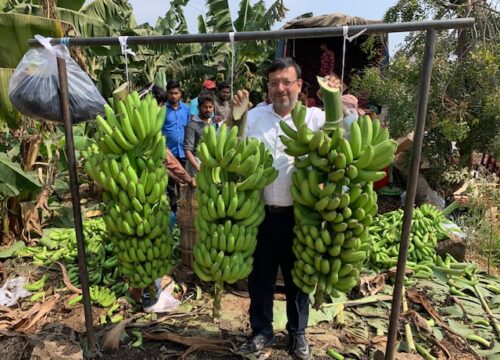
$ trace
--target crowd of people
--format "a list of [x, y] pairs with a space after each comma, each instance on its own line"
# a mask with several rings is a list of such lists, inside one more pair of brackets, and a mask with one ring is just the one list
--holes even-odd
[[[263, 101], [248, 111], [245, 132], [245, 137], [253, 137], [263, 142], [273, 155], [275, 168], [280, 171], [277, 179], [265, 188], [262, 195], [265, 205], [265, 219], [259, 228], [252, 272], [248, 280], [248, 288], [251, 301], [249, 311], [252, 335], [239, 349], [240, 353], [250, 353], [257, 352], [274, 343], [273, 324], [273, 303], [277, 273], [280, 267], [285, 286], [288, 340], [288, 350], [294, 359], [313, 359], [305, 333], [308, 321], [309, 305], [309, 296], [301, 291], [293, 282], [291, 272], [295, 258], [292, 249], [293, 238], [294, 216], [290, 190], [294, 159], [285, 153], [285, 147], [279, 138], [280, 133], [279, 121], [285, 121], [292, 127], [291, 111], [299, 100], [307, 107], [306, 123], [314, 131], [319, 129], [325, 121], [325, 115], [309, 92], [309, 86], [301, 78], [301, 67], [291, 58], [279, 58], [267, 69], [267, 91]], [[231, 117], [231, 105], [241, 105], [249, 96], [248, 91], [239, 89], [231, 100], [231, 88], [226, 82], [217, 84], [212, 80], [205, 80], [199, 95], [187, 104], [181, 100], [182, 88], [178, 81], [171, 80], [167, 84], [165, 93], [153, 85], [151, 90], [160, 103], [164, 102], [168, 110], [162, 130], [168, 145], [167, 167], [173, 180], [168, 190], [173, 210], [180, 185], [197, 186], [193, 176], [201, 168], [196, 152], [197, 146], [206, 126], [217, 126]], [[351, 94], [344, 98], [344, 125], [347, 129], [357, 116], [356, 100]], [[340, 87], [340, 80], [331, 70], [324, 76], [330, 86]]]
[[199, 95], [187, 103], [182, 100], [183, 90], [180, 83], [174, 79], [167, 82], [165, 90], [156, 85], [149, 86], [147, 90], [151, 92], [159, 104], [165, 105], [167, 109], [165, 120], [162, 128], [162, 132], [166, 139], [168, 152], [166, 163], [169, 175], [173, 181], [170, 181], [167, 189], [172, 211], [176, 211], [176, 204], [179, 197], [180, 187], [184, 185], [195, 186], [196, 184], [194, 177], [195, 173], [199, 171], [200, 163], [196, 155], [196, 149], [202, 135], [205, 126], [217, 126], [229, 117], [231, 109], [229, 101], [230, 95], [230, 85], [222, 81], [218, 86], [214, 80], [205, 80]]

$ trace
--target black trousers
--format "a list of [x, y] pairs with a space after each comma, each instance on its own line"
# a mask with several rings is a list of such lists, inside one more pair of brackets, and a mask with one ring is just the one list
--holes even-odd
[[[180, 194], [179, 184], [173, 181], [169, 181], [167, 187], [167, 195], [170, 201], [171, 210], [176, 213], [177, 207], [177, 202], [179, 199], [179, 192]], [[186, 167], [186, 160], [185, 158], [175, 157], [184, 168]]]
[[286, 327], [289, 334], [303, 334], [307, 326], [309, 310], [309, 296], [301, 291], [293, 282], [291, 272], [295, 259], [292, 249], [294, 219], [292, 207], [276, 209], [266, 207], [266, 216], [259, 228], [257, 239], [257, 245], [254, 255], [253, 269], [248, 280], [248, 285], [251, 302], [249, 312], [253, 334], [263, 333], [270, 336], [273, 332], [273, 303], [278, 266], [280, 267], [284, 278], [286, 301], [286, 309], [288, 322]]

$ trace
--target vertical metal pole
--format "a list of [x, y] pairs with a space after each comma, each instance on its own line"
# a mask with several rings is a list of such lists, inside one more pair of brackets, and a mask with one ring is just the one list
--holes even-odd
[[77, 174], [72, 126], [70, 115], [66, 63], [64, 59], [57, 57], [57, 61], [59, 81], [61, 110], [63, 115], [66, 145], [66, 151], [68, 163], [74, 220], [77, 244], [79, 274], [82, 291], [87, 340], [89, 352], [93, 354], [95, 350], [95, 337], [93, 325], [91, 304], [90, 299], [88, 274], [86, 262], [85, 246], [84, 242], [82, 218], [80, 204], [79, 188]]
[[420, 83], [419, 94], [419, 102], [417, 112], [410, 168], [406, 193], [406, 200], [405, 204], [400, 246], [397, 265], [397, 269], [392, 302], [387, 344], [385, 356], [385, 360], [392, 360], [394, 357], [401, 307], [402, 293], [405, 274], [405, 269], [408, 250], [413, 208], [416, 193], [417, 181], [419, 174], [419, 169], [425, 124], [434, 53], [436, 38], [436, 30], [432, 29], [427, 31]]

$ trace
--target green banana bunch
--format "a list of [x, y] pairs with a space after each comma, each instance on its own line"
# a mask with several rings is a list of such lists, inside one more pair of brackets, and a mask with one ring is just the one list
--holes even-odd
[[[407, 267], [415, 271], [413, 276], [429, 278], [432, 274], [432, 266], [438, 261], [438, 257], [436, 253], [437, 242], [448, 237], [448, 233], [443, 226], [445, 218], [441, 211], [429, 203], [413, 209], [410, 237], [410, 243], [408, 251], [408, 258]], [[372, 268], [379, 269], [388, 269], [396, 265], [399, 251], [400, 241], [403, 219], [403, 210], [399, 209], [376, 216], [369, 229], [373, 241], [369, 260]]]
[[[315, 292], [320, 294], [327, 293], [337, 297], [338, 292], [346, 292], [356, 285], [364, 261], [371, 246], [368, 228], [373, 216], [377, 212], [376, 201], [376, 194], [373, 190], [371, 182], [363, 185], [358, 183], [349, 190], [345, 192], [333, 183], [329, 183], [320, 190], [317, 200], [311, 207], [300, 203], [294, 198], [294, 206], [298, 210], [295, 215], [296, 225], [294, 229], [295, 235], [293, 250], [297, 259], [292, 273], [295, 284], [305, 292], [310, 293]], [[315, 213], [315, 218], [303, 216], [309, 212]], [[292, 195], [293, 197], [295, 184], [292, 183]], [[315, 298], [319, 303], [321, 299]]]
[[94, 285], [89, 288], [90, 298], [92, 302], [97, 304], [104, 308], [108, 308], [116, 303], [116, 296], [114, 292], [110, 289], [106, 287], [101, 287]]
[[27, 283], [24, 285], [24, 289], [28, 291], [38, 291], [43, 288], [46, 282], [49, 277], [47, 274], [45, 274], [38, 280], [32, 283]]
[[[90, 284], [98, 286], [110, 286], [116, 296], [123, 296], [128, 290], [128, 285], [122, 281], [122, 276], [117, 258], [114, 254], [114, 245], [111, 243], [106, 243], [107, 235], [106, 225], [103, 218], [86, 219], [83, 223], [83, 230], [86, 254], [87, 256], [87, 266]], [[36, 246], [26, 248], [16, 254], [18, 256], [28, 256], [33, 257], [35, 263], [45, 266], [50, 266], [57, 261], [62, 261], [66, 266], [68, 278], [74, 286], [80, 287], [79, 269], [77, 262], [77, 249], [76, 238], [74, 229], [66, 228], [56, 228], [47, 230]], [[33, 289], [32, 292], [42, 288], [43, 278], [32, 284], [27, 284], [27, 288]], [[49, 243], [53, 245], [49, 247], [45, 246]]]
[[199, 238], [194, 247], [194, 271], [202, 281], [214, 281], [217, 285], [216, 300], [214, 300], [214, 315], [218, 314], [218, 305], [217, 296], [220, 296], [224, 282], [231, 284], [248, 276], [252, 269], [253, 253], [257, 244], [256, 238], [257, 228], [263, 220], [265, 215], [261, 192], [263, 188], [274, 181], [278, 175], [278, 171], [272, 167], [273, 157], [263, 144], [254, 138], [238, 139], [238, 127], [228, 128], [224, 123], [217, 132], [213, 126], [206, 126], [197, 151], [201, 162], [200, 170], [196, 175], [197, 188], [196, 195], [198, 210], [195, 220], [195, 227]]
[[379, 120], [372, 121], [370, 117], [364, 116], [351, 125], [349, 139], [345, 135], [345, 131], [340, 125], [341, 116], [340, 99], [338, 90], [328, 88], [325, 81], [320, 81], [325, 103], [325, 112], [327, 119], [324, 127], [315, 132], [309, 129], [305, 121], [307, 109], [298, 102], [291, 115], [291, 122], [284, 120], [279, 123], [283, 133], [280, 138], [288, 155], [295, 157], [294, 162], [296, 170], [292, 176], [291, 195], [294, 203], [295, 225], [294, 251], [296, 258], [292, 275], [296, 285], [307, 293], [315, 293], [316, 305], [320, 306], [324, 292], [337, 297], [338, 292], [347, 292], [356, 285], [362, 265], [369, 253], [371, 246], [369, 227], [377, 211], [377, 195], [373, 190], [373, 183], [385, 176], [384, 168], [392, 162], [397, 145], [395, 141], [389, 139], [387, 129], [381, 129]]
[[[103, 217], [108, 233], [109, 244], [113, 244], [114, 258], [104, 263], [102, 267], [111, 269], [118, 265], [121, 274], [127, 279], [132, 287], [146, 287], [171, 269], [172, 240], [169, 228], [169, 218], [170, 208], [165, 192], [168, 181], [168, 175], [164, 165], [166, 153], [166, 142], [161, 130], [165, 116], [165, 107], [159, 107], [154, 98], [150, 94], [141, 100], [137, 92], [133, 92], [124, 99], [114, 104], [114, 109], [106, 104], [105, 111], [106, 119], [97, 117], [98, 129], [95, 142], [83, 154], [85, 161], [84, 168], [89, 176], [103, 188]], [[101, 281], [110, 284], [113, 278], [109, 276], [101, 276]], [[91, 250], [98, 254], [99, 247]]]
[[141, 100], [138, 93], [134, 91], [123, 100], [117, 102], [114, 109], [110, 106], [106, 104], [104, 109], [106, 118], [98, 115], [96, 119], [98, 127], [97, 141], [99, 146], [105, 153], [117, 155], [133, 150], [138, 150], [148, 156], [155, 154], [155, 150], [161, 147], [160, 135], [166, 112], [166, 107], [159, 107], [153, 96], [149, 94]]

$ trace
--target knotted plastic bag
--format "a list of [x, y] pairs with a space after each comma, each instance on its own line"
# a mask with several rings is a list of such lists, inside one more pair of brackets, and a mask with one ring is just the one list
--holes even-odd
[[56, 56], [66, 61], [70, 115], [72, 123], [93, 119], [99, 114], [103, 112], [105, 101], [89, 77], [71, 57], [66, 46], [62, 45], [51, 46], [49, 38], [45, 38], [39, 35], [34, 36], [44, 47], [30, 49], [24, 56], [14, 72], [9, 82], [9, 98], [16, 109], [23, 114], [33, 117], [62, 122], [63, 118], [60, 104], [58, 70]]

